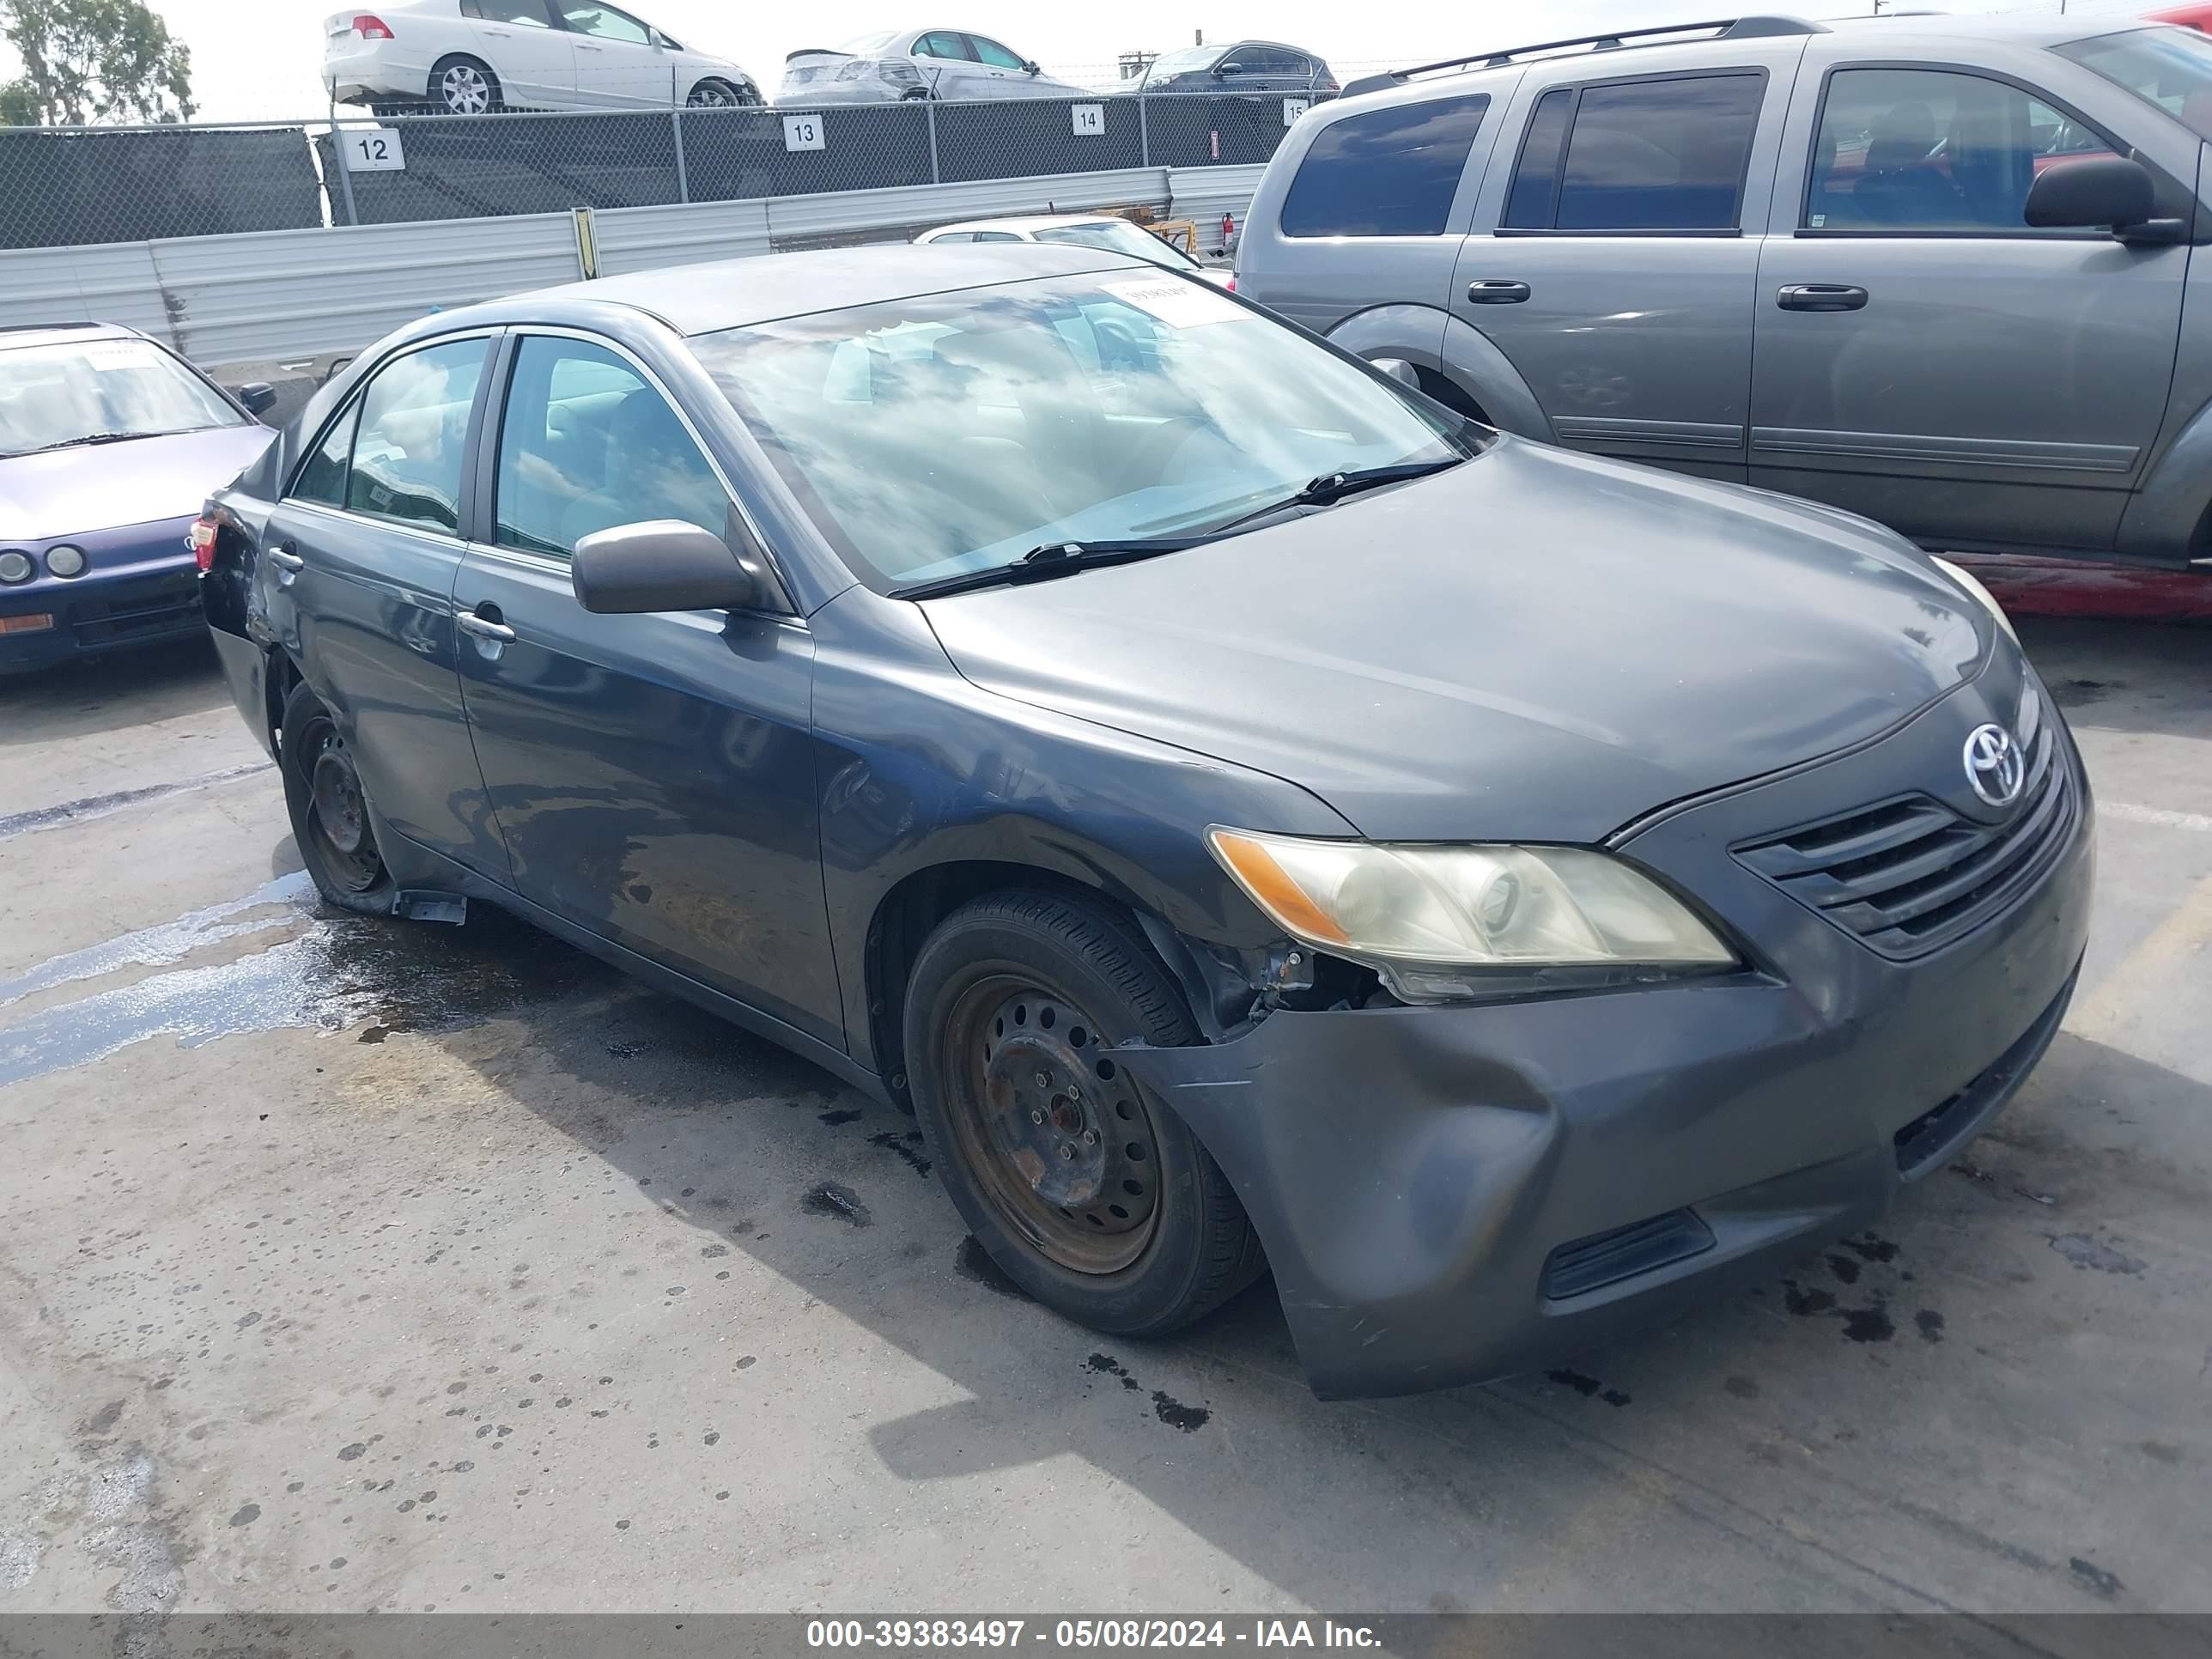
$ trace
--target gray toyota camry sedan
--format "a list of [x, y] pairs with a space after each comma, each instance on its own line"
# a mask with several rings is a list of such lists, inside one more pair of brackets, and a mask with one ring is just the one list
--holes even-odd
[[635, 275], [430, 316], [380, 343], [323, 391], [198, 526], [207, 611], [242, 714], [278, 761], [301, 856], [330, 903], [406, 920], [453, 921], [487, 902], [782, 1043], [915, 1114], [961, 1218], [1017, 1285], [1066, 1316], [1117, 1334], [1171, 1332], [1270, 1273], [1311, 1384], [1325, 1396], [1412, 1391], [1551, 1363], [1861, 1228], [1984, 1126], [2051, 1042], [2081, 959], [2091, 876], [2091, 799], [2069, 732], [1984, 592], [1887, 532], [1838, 511], [1518, 441], [1463, 421], [1381, 372], [1212, 287], [1098, 249], [1022, 246], [844, 250]]

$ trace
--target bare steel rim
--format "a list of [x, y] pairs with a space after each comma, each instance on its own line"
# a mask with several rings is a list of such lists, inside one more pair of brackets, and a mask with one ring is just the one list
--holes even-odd
[[317, 714], [286, 747], [289, 763], [306, 796], [307, 830], [324, 872], [343, 891], [362, 892], [374, 887], [385, 871], [369, 822], [366, 797], [349, 748], [326, 714]]
[[735, 88], [727, 83], [713, 80], [708, 80], [701, 82], [692, 89], [687, 99], [688, 106], [694, 107], [739, 107], [750, 102]]
[[447, 64], [438, 77], [438, 97], [450, 112], [463, 114], [478, 114], [489, 112], [495, 99], [489, 78], [472, 63], [459, 62]]
[[962, 993], [951, 1012], [939, 1079], [958, 1152], [987, 1200], [1014, 1232], [1056, 1264], [1077, 1273], [1103, 1276], [1126, 1269], [1142, 1255], [1156, 1231], [1159, 1182], [1157, 1128], [1133, 1079], [1116, 1065], [1095, 1022], [1071, 1000], [1022, 975], [1000, 974], [981, 979]]

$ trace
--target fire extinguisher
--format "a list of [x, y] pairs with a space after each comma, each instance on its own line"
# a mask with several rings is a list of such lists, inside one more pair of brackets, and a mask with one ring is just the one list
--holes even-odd
[[1232, 215], [1224, 212], [1222, 221], [1222, 246], [1224, 251], [1233, 248], [1235, 239], [1235, 225]]

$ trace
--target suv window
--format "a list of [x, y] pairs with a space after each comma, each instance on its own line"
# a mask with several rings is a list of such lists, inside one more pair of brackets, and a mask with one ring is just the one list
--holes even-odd
[[1000, 69], [1020, 70], [1025, 67], [1024, 61], [999, 43], [983, 37], [970, 34], [966, 37], [975, 58], [985, 65]]
[[1950, 70], [1862, 69], [1833, 72], [1826, 89], [1802, 224], [1814, 230], [2000, 231], [2016, 235], [2079, 234], [2078, 230], [2037, 230], [2024, 222], [2025, 199], [2037, 173], [2051, 163], [2115, 153], [2103, 137], [2011, 84], [1980, 76]]
[[377, 372], [362, 394], [343, 503], [351, 511], [448, 532], [458, 532], [459, 495], [470, 415], [484, 362], [487, 342], [477, 337], [426, 348], [399, 357]]
[[565, 337], [532, 336], [519, 343], [498, 445], [495, 541], [499, 544], [565, 559], [583, 535], [622, 524], [670, 518], [724, 534], [729, 502], [716, 475], [672, 406], [623, 359], [608, 349]]
[[1491, 100], [1484, 94], [1400, 105], [1336, 120], [1316, 133], [1285, 196], [1279, 219], [1281, 232], [1290, 237], [1432, 235], [1442, 234], [1473, 143]]
[[1507, 228], [1571, 231], [1726, 231], [1738, 228], [1744, 179], [1766, 82], [1763, 72], [1737, 72], [1588, 85], [1573, 93], [1570, 109], [1565, 88], [1546, 94], [1532, 116], [1504, 223]]

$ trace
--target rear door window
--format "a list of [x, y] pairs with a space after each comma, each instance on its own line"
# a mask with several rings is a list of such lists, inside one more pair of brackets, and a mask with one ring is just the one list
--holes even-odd
[[1020, 70], [1025, 67], [1024, 61], [999, 42], [981, 36], [969, 34], [966, 39], [975, 58], [987, 66], [1006, 70]]
[[363, 393], [344, 499], [348, 510], [447, 533], [457, 533], [461, 481], [471, 412], [484, 362], [487, 341], [473, 337], [410, 352], [378, 370]]
[[1333, 121], [1315, 136], [1285, 197], [1279, 223], [1288, 237], [1436, 235], [1444, 232], [1452, 201], [1489, 102], [1488, 94], [1474, 94], [1396, 106]]
[[1554, 89], [1540, 100], [1523, 143], [1503, 226], [1509, 229], [1581, 232], [1723, 232], [1738, 229], [1747, 167], [1766, 82], [1762, 71], [1690, 76]]

